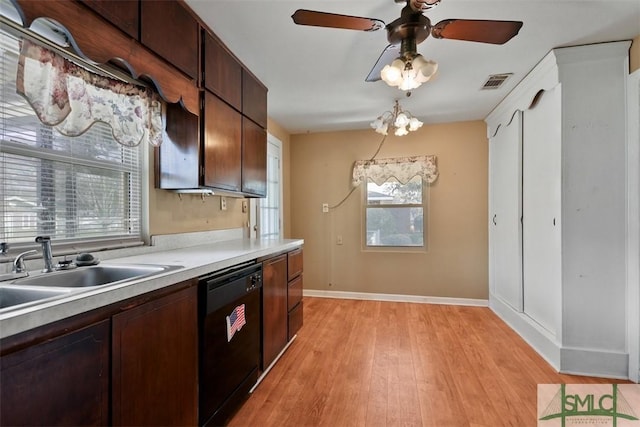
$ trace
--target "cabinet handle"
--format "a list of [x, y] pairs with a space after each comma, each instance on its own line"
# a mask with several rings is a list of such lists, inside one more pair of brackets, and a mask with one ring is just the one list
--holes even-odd
[[497, 225], [496, 218], [497, 218], [497, 214], [494, 214], [493, 218], [492, 220], [494, 225]]
[[553, 226], [557, 225], [556, 224], [556, 219], [554, 216], [553, 221]]

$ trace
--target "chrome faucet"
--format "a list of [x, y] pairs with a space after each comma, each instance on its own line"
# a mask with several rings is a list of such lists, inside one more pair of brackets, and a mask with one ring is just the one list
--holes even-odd
[[27, 271], [26, 266], [24, 262], [24, 258], [26, 255], [38, 253], [37, 252], [36, 250], [30, 250], [21, 253], [17, 255], [13, 263], [13, 266], [12, 273], [19, 274], [23, 274], [26, 276]]
[[42, 246], [42, 253], [44, 264], [44, 268], [41, 272], [46, 273], [53, 272], [54, 270], [52, 254], [51, 241], [49, 236], [38, 236], [35, 240], [36, 243], [40, 243]]

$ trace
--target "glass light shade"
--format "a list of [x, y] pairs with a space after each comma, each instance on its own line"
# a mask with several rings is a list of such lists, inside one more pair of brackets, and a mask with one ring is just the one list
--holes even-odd
[[398, 136], [403, 136], [408, 134], [408, 131], [406, 127], [404, 126], [400, 127], [397, 127], [395, 131], [395, 135]]
[[381, 77], [383, 81], [392, 86], [398, 86], [402, 81], [402, 73], [405, 66], [404, 62], [401, 59], [397, 58], [391, 64], [385, 65], [381, 71]]
[[411, 131], [415, 131], [421, 127], [423, 126], [423, 122], [414, 117], [409, 120], [409, 130]]
[[394, 126], [397, 127], [403, 127], [407, 126], [410, 122], [409, 118], [407, 117], [405, 113], [401, 112], [397, 116], [394, 122]]
[[402, 109], [397, 100], [396, 99], [393, 109], [384, 113], [371, 122], [370, 125], [376, 132], [386, 136], [390, 130], [397, 136], [402, 136], [407, 135], [410, 131], [414, 131], [421, 127], [423, 123], [409, 112]]
[[385, 66], [381, 72], [381, 77], [388, 85], [397, 87], [402, 90], [406, 91], [414, 89], [427, 81], [434, 75], [437, 70], [437, 63], [429, 60], [425, 60], [423, 56], [418, 54], [412, 59], [406, 62], [400, 58], [395, 59], [392, 63]]

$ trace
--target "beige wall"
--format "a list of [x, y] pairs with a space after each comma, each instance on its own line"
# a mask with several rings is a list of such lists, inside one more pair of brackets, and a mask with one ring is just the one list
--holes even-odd
[[[291, 174], [292, 236], [305, 239], [305, 289], [469, 298], [488, 298], [487, 203], [488, 143], [484, 121], [472, 121], [425, 126], [419, 131], [403, 137], [389, 136], [377, 158], [432, 154], [437, 156], [440, 177], [429, 189], [428, 229], [428, 251], [417, 253], [366, 252], [362, 250], [362, 186], [340, 207], [328, 213], [322, 213], [322, 203], [336, 204], [349, 192], [353, 161], [372, 157], [382, 138], [371, 130], [291, 135]], [[342, 235], [343, 245], [336, 245], [337, 235]]]
[[149, 165], [149, 235], [173, 234], [191, 232], [237, 228], [245, 226], [248, 220], [248, 214], [242, 213], [242, 199], [227, 197], [227, 211], [220, 210], [220, 196], [205, 196], [189, 194], [180, 194], [155, 188], [153, 175], [154, 165], [153, 153], [151, 150]]
[[630, 51], [630, 72], [634, 72], [636, 70], [640, 69], [640, 34], [634, 38]]

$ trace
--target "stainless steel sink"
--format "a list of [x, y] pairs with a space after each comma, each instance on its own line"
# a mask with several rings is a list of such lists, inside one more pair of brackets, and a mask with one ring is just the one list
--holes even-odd
[[16, 280], [11, 283], [15, 285], [72, 288], [84, 288], [102, 286], [149, 276], [175, 269], [182, 267], [178, 266], [152, 265], [144, 265], [140, 264], [134, 265], [108, 265], [82, 267], [72, 270], [53, 272]]
[[0, 288], [0, 309], [10, 308], [20, 308], [17, 306], [27, 306], [32, 304], [45, 302], [47, 300], [67, 295], [74, 291], [70, 289], [50, 288], [12, 286], [10, 285], [2, 285]]

